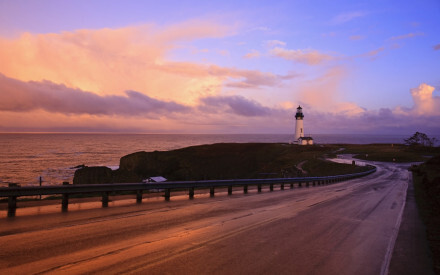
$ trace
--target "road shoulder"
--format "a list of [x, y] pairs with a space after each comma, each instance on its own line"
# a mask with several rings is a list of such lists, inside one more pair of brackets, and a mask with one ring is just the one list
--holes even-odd
[[408, 186], [405, 209], [403, 213], [402, 220], [397, 238], [392, 255], [388, 274], [394, 275], [395, 274], [434, 274], [432, 259], [427, 240], [425, 227], [420, 217], [415, 199], [413, 182], [411, 180]]

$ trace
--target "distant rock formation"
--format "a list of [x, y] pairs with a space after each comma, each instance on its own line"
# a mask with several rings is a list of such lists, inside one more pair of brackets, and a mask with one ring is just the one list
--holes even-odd
[[113, 182], [113, 174], [111, 169], [107, 167], [103, 166], [91, 167], [84, 166], [79, 169], [75, 171], [73, 182], [73, 184], [96, 184], [109, 183]]

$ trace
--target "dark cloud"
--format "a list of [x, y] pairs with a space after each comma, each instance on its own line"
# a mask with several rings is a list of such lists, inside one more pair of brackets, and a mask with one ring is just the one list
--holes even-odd
[[0, 74], [0, 110], [5, 111], [22, 112], [40, 109], [50, 112], [69, 114], [113, 115], [135, 116], [142, 115], [150, 115], [154, 116], [172, 113], [185, 113], [192, 109], [188, 107], [174, 102], [157, 100], [141, 93], [134, 91], [126, 91], [124, 96], [101, 96], [97, 94], [67, 87], [64, 85], [57, 84], [47, 81], [37, 82], [33, 81], [29, 82], [23, 82], [18, 80], [12, 79]]
[[200, 107], [201, 110], [207, 112], [212, 112], [223, 111], [232, 113], [241, 116], [251, 117], [262, 116], [266, 116], [272, 113], [272, 109], [264, 106], [255, 101], [247, 99], [241, 96], [212, 96], [206, 97], [200, 99], [202, 104]]

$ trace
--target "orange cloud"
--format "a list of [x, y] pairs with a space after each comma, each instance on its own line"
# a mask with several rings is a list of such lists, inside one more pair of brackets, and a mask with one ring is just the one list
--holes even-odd
[[309, 65], [317, 65], [326, 61], [333, 59], [333, 57], [329, 55], [321, 53], [315, 50], [291, 50], [283, 48], [277, 47], [270, 50], [270, 54], [274, 56], [300, 63], [303, 63]]
[[410, 91], [414, 102], [414, 106], [412, 111], [419, 115], [436, 116], [440, 116], [440, 97], [436, 96], [432, 96], [435, 89], [434, 87], [424, 83], [422, 83], [416, 88], [412, 88]]
[[361, 40], [365, 38], [365, 36], [359, 35], [353, 35], [348, 38], [351, 40]]
[[194, 102], [198, 96], [193, 94], [194, 89], [208, 90], [215, 94], [221, 83], [221, 79], [210, 77], [198, 78], [196, 85], [193, 79], [177, 74], [165, 73], [159, 68], [167, 62], [167, 53], [175, 47], [177, 41], [221, 37], [233, 33], [233, 29], [223, 25], [211, 22], [189, 21], [166, 27], [160, 27], [148, 24], [117, 29], [81, 30], [68, 32], [45, 34], [35, 34], [25, 33], [15, 39], [0, 39], [0, 58], [1, 62], [0, 73], [12, 78], [24, 81], [36, 81], [49, 80], [55, 83], [62, 83], [69, 87], [104, 94], [120, 94], [127, 89], [146, 92], [153, 97], [164, 100], [175, 100], [187, 103]]
[[255, 50], [251, 50], [250, 52], [245, 55], [244, 54], [244, 58], [252, 59], [253, 58], [257, 58], [261, 56], [259, 55], [261, 55], [259, 51]]
[[335, 110], [333, 108], [338, 100], [339, 95], [338, 93], [339, 89], [339, 85], [342, 80], [346, 75], [346, 70], [342, 67], [337, 66], [329, 69], [322, 75], [316, 78], [309, 81], [303, 83], [300, 87], [300, 94], [299, 98], [301, 98], [302, 102], [308, 106], [312, 106], [316, 109], [322, 112], [332, 112]]

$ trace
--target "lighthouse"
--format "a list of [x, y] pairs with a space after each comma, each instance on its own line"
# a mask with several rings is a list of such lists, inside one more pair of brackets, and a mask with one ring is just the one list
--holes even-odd
[[300, 145], [313, 145], [313, 138], [311, 137], [305, 137], [304, 134], [304, 128], [303, 123], [304, 115], [302, 111], [302, 107], [298, 105], [297, 111], [295, 117], [296, 121], [295, 130], [294, 143], [296, 143]]
[[303, 120], [304, 116], [302, 111], [302, 107], [300, 106], [298, 106], [297, 111], [295, 116], [296, 120], [295, 132], [294, 141], [299, 141], [297, 140], [301, 137], [304, 137]]

